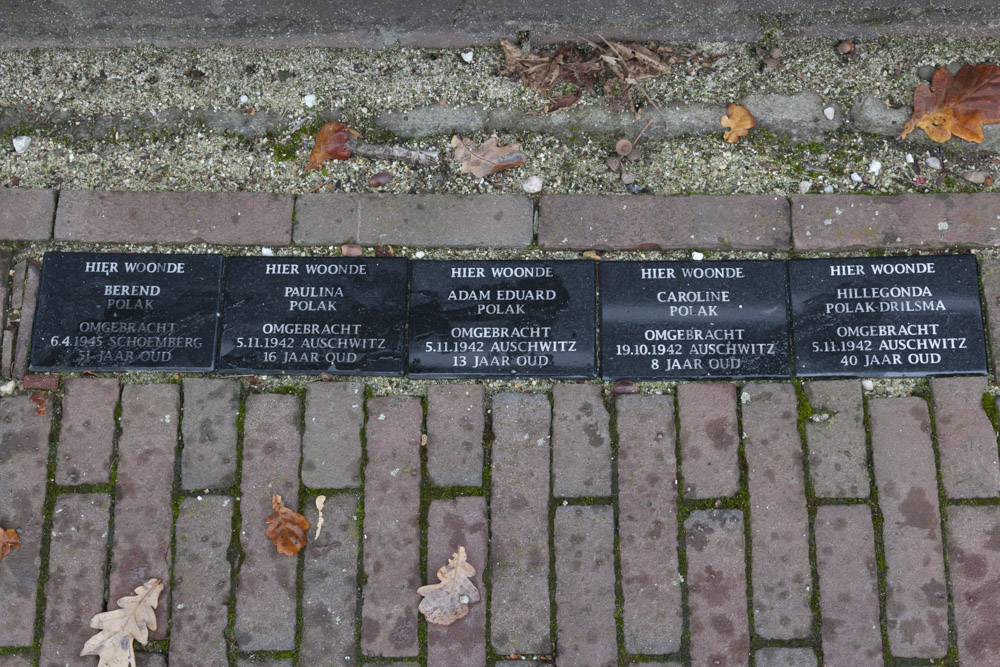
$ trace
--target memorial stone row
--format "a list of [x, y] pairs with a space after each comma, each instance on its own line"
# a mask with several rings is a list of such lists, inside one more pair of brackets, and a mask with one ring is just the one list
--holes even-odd
[[223, 373], [317, 373], [427, 377], [505, 377], [594, 378], [599, 376], [610, 380], [986, 374], [987, 365], [977, 263], [972, 255], [758, 261], [676, 262], [514, 261], [410, 261], [399, 258], [297, 258], [47, 252], [31, 349], [31, 368], [36, 371], [94, 370], [217, 371]]

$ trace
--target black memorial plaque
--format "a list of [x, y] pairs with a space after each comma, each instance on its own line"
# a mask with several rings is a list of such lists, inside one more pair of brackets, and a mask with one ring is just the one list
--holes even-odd
[[407, 274], [407, 260], [402, 258], [307, 258], [239, 257], [227, 259], [224, 280], [222, 320], [218, 368], [220, 372], [316, 373], [325, 372], [349, 375], [402, 375], [404, 368], [404, 346]]
[[794, 260], [789, 265], [796, 374], [802, 376], [915, 376], [953, 374], [986, 374], [987, 366], [976, 257], [970, 255]]
[[218, 320], [219, 296], [223, 257], [216, 255], [77, 253], [50, 252], [45, 254], [38, 304], [32, 339], [31, 369], [37, 371], [80, 370], [118, 371], [133, 370], [183, 371], [211, 371], [213, 367]]
[[790, 372], [787, 305], [786, 266], [784, 261], [602, 262], [600, 266], [601, 307], [601, 358], [603, 379], [650, 379], [787, 377]]
[[416, 377], [488, 377], [537, 376], [557, 378], [596, 378], [596, 302], [595, 263], [591, 261], [423, 261], [412, 263], [410, 315], [409, 375]]

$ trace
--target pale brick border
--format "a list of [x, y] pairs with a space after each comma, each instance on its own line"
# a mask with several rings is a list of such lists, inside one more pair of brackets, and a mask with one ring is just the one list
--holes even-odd
[[0, 239], [22, 241], [50, 239], [52, 232], [54, 211], [56, 206], [56, 191], [49, 189], [0, 188]]

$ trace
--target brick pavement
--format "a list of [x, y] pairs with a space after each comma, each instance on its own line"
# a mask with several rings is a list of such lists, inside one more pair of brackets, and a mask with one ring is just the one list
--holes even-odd
[[[913, 397], [873, 397], [854, 380], [789, 383], [688, 383], [661, 394], [641, 382], [638, 395], [613, 396], [609, 385], [568, 383], [530, 392], [493, 394], [480, 385], [434, 385], [426, 404], [419, 395], [372, 397], [362, 381], [311, 382], [271, 394], [242, 379], [137, 383], [131, 378], [65, 378], [43, 396], [45, 415], [26, 391], [0, 399], [0, 526], [18, 528], [22, 544], [0, 563], [0, 603], [25, 613], [0, 615], [0, 666], [94, 664], [75, 655], [89, 634], [88, 619], [145, 577], [162, 576], [169, 584], [160, 606], [160, 628], [139, 665], [351, 665], [363, 663], [484, 667], [503, 664], [616, 665], [829, 665], [998, 665], [995, 621], [1000, 598], [1000, 501], [990, 465], [997, 453], [992, 394], [979, 378], [954, 378], [921, 384]], [[429, 581], [459, 545], [466, 548], [484, 599], [451, 628], [428, 627], [417, 612], [417, 587]], [[298, 558], [278, 555], [262, 535], [273, 491], [312, 522], [308, 545]], [[686, 493], [692, 443], [711, 448], [714, 439], [726, 445], [712, 453], [730, 480], [714, 495]], [[945, 452], [967, 451], [985, 463], [967, 472]], [[325, 494], [323, 532], [315, 539], [316, 497]], [[219, 474], [195, 489], [186, 474]], [[841, 424], [836, 435], [822, 429], [835, 417]]]

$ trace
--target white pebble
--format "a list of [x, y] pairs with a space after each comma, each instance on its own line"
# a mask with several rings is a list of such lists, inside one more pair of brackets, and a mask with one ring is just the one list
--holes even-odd
[[859, 183], [863, 181], [862, 177], [857, 173], [853, 171], [850, 175], [851, 180], [857, 183]]
[[262, 247], [261, 250], [261, 255], [264, 256], [269, 257], [274, 256], [274, 250], [268, 247]]
[[869, 172], [874, 174], [877, 176], [880, 172], [882, 168], [882, 163], [878, 160], [872, 160], [869, 166]]
[[313, 94], [308, 94], [302, 98], [302, 104], [308, 108], [316, 107], [317, 102], [317, 96]]
[[801, 181], [798, 187], [800, 194], [803, 195], [807, 194], [813, 185], [812, 181]]
[[741, 398], [741, 403], [746, 404], [750, 402], [751, 400], [751, 395], [747, 392], [742, 392], [741, 395], [740, 400]]
[[22, 136], [13, 137], [12, 143], [16, 153], [21, 153], [25, 151], [31, 142], [31, 138], [28, 136]]
[[942, 166], [940, 159], [936, 157], [928, 157], [925, 161], [928, 167], [937, 170], [941, 170]]
[[462, 52], [461, 55], [462, 60], [467, 63], [471, 63], [473, 61], [474, 53], [472, 50], [466, 52]]
[[245, 104], [249, 101], [249, 97], [244, 94], [240, 96], [239, 101], [240, 104]]
[[909, 164], [913, 164], [914, 162], [914, 158], [912, 154], [908, 152], [905, 156], [905, 162]]
[[949, 223], [945, 221], [940, 221], [937, 225], [938, 230], [943, 231], [948, 229], [949, 227]]
[[698, 261], [703, 260], [705, 256], [702, 252], [696, 251], [692, 251], [691, 256], [692, 260]]
[[413, 254], [415, 258], [420, 259], [424, 258], [427, 254], [423, 251], [417, 251]]
[[13, 380], [11, 380], [6, 383], [0, 386], [0, 395], [9, 395], [13, 394], [16, 388], [16, 382]]
[[867, 391], [874, 391], [874, 382], [869, 379], [864, 379], [861, 383], [864, 390]]
[[827, 194], [831, 194], [835, 192], [835, 190], [833, 186], [832, 185], [828, 185], [824, 188], [823, 192]]
[[824, 114], [828, 120], [833, 120], [835, 116], [835, 108], [831, 106], [824, 109]]
[[533, 194], [540, 192], [543, 186], [543, 181], [540, 176], [534, 175], [523, 180], [521, 186], [526, 193]]

